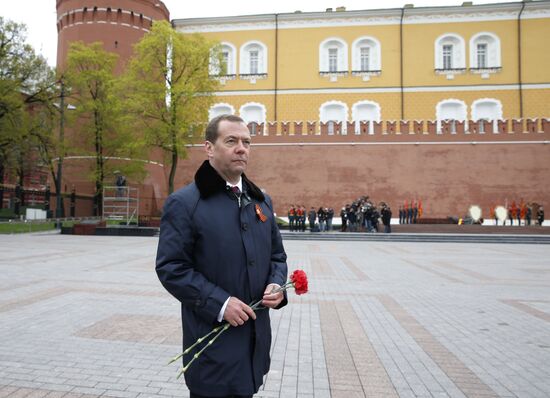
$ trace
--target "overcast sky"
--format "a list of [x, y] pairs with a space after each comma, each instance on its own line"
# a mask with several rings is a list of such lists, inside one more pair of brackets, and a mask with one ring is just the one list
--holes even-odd
[[[265, 0], [231, 0], [209, 1], [163, 0], [170, 11], [171, 19], [257, 14], [293, 12], [297, 10], [306, 11], [323, 11], [327, 8], [332, 7], [345, 6], [347, 10], [355, 10], [385, 8], [398, 8], [407, 3], [413, 3], [416, 7], [427, 6], [458, 5], [462, 4], [462, 0], [389, 0], [377, 1], [355, 0], [307, 0], [278, 0], [273, 2]], [[40, 53], [46, 57], [50, 65], [54, 66], [56, 61], [57, 41], [55, 0], [0, 0], [0, 16], [26, 24], [28, 29], [28, 42]], [[493, 0], [474, 1], [474, 4], [497, 3], [503, 1]]]

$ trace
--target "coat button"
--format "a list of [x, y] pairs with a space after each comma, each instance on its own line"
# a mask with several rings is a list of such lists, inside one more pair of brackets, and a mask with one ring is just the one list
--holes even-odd
[[249, 266], [254, 266], [255, 265], [255, 261], [253, 260], [249, 260]]
[[247, 231], [248, 227], [248, 224], [247, 223], [243, 223], [242, 225], [242, 229], [245, 231]]

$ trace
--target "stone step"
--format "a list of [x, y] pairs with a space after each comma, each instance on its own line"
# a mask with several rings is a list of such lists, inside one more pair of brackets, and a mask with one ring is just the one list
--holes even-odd
[[550, 235], [522, 235], [500, 234], [452, 234], [448, 233], [436, 234], [421, 233], [415, 234], [393, 233], [389, 234], [379, 233], [313, 233], [307, 232], [303, 233], [293, 232], [282, 232], [282, 236], [284, 240], [311, 240], [354, 241], [397, 242], [442, 242], [465, 243], [497, 243], [520, 244], [550, 244]]

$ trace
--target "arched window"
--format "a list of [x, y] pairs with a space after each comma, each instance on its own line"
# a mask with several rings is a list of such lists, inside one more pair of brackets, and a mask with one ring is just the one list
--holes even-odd
[[346, 134], [346, 124], [348, 117], [348, 108], [346, 104], [342, 102], [338, 101], [329, 101], [322, 104], [320, 108], [320, 123], [328, 123], [328, 134], [333, 135], [335, 131], [335, 123], [341, 123], [342, 134]]
[[481, 32], [471, 37], [470, 42], [470, 68], [474, 70], [478, 69], [501, 68], [500, 40], [495, 34], [488, 32]]
[[211, 52], [210, 67], [210, 75], [219, 75], [229, 77], [233, 77], [236, 73], [236, 49], [234, 45], [230, 43], [226, 42], [222, 42], [216, 50]]
[[241, 117], [245, 122], [249, 128], [251, 135], [263, 134], [263, 129], [265, 125], [266, 115], [266, 109], [264, 105], [259, 103], [247, 103], [242, 106], [241, 107], [239, 112]]
[[223, 114], [234, 114], [235, 112], [234, 108], [232, 105], [225, 103], [217, 103], [219, 104], [215, 104], [210, 108], [209, 113], [209, 120], [211, 120], [216, 117]]
[[502, 119], [503, 112], [502, 109], [502, 105], [500, 101], [496, 99], [486, 98], [476, 100], [472, 103], [471, 112], [471, 120], [478, 122], [478, 132], [482, 133], [486, 131], [484, 131], [484, 125], [483, 121], [492, 121], [493, 125], [493, 132], [498, 132], [497, 121]]
[[460, 35], [449, 33], [447, 33], [437, 38], [435, 42], [435, 70], [445, 73], [454, 71], [459, 72], [465, 70], [465, 47], [464, 40]]
[[439, 135], [441, 132], [442, 121], [446, 121], [449, 122], [450, 130], [451, 133], [456, 133], [457, 129], [457, 125], [456, 122], [464, 122], [467, 117], [467, 108], [466, 104], [462, 101], [457, 99], [446, 99], [439, 102], [436, 107], [437, 131]]
[[320, 44], [319, 51], [319, 69], [320, 73], [332, 73], [343, 72], [347, 73], [348, 69], [348, 48], [347, 44], [344, 40], [337, 38], [330, 38], [325, 40]]
[[381, 50], [380, 43], [376, 38], [364, 36], [357, 39], [353, 42], [352, 49], [352, 72], [377, 72], [381, 70]]
[[361, 122], [368, 122], [368, 133], [373, 135], [374, 131], [374, 127], [373, 122], [380, 122], [381, 116], [381, 112], [380, 105], [375, 102], [366, 100], [357, 102], [352, 106], [352, 119], [355, 123], [355, 134], [360, 134], [360, 130]]
[[262, 43], [258, 41], [251, 41], [242, 45], [240, 51], [240, 75], [258, 75], [267, 74], [267, 47]]

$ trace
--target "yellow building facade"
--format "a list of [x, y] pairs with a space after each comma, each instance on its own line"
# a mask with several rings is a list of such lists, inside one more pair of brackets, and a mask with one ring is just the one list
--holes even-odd
[[363, 120], [458, 120], [544, 118], [550, 116], [550, 53], [547, 39], [550, 35], [550, 1], [534, 1], [523, 3], [513, 3], [352, 11], [339, 9], [322, 12], [173, 20], [174, 28], [183, 33], [200, 33], [221, 43], [228, 68], [219, 77], [223, 87], [217, 93], [212, 115], [229, 111], [259, 123], [294, 121], [333, 121], [340, 122]]

